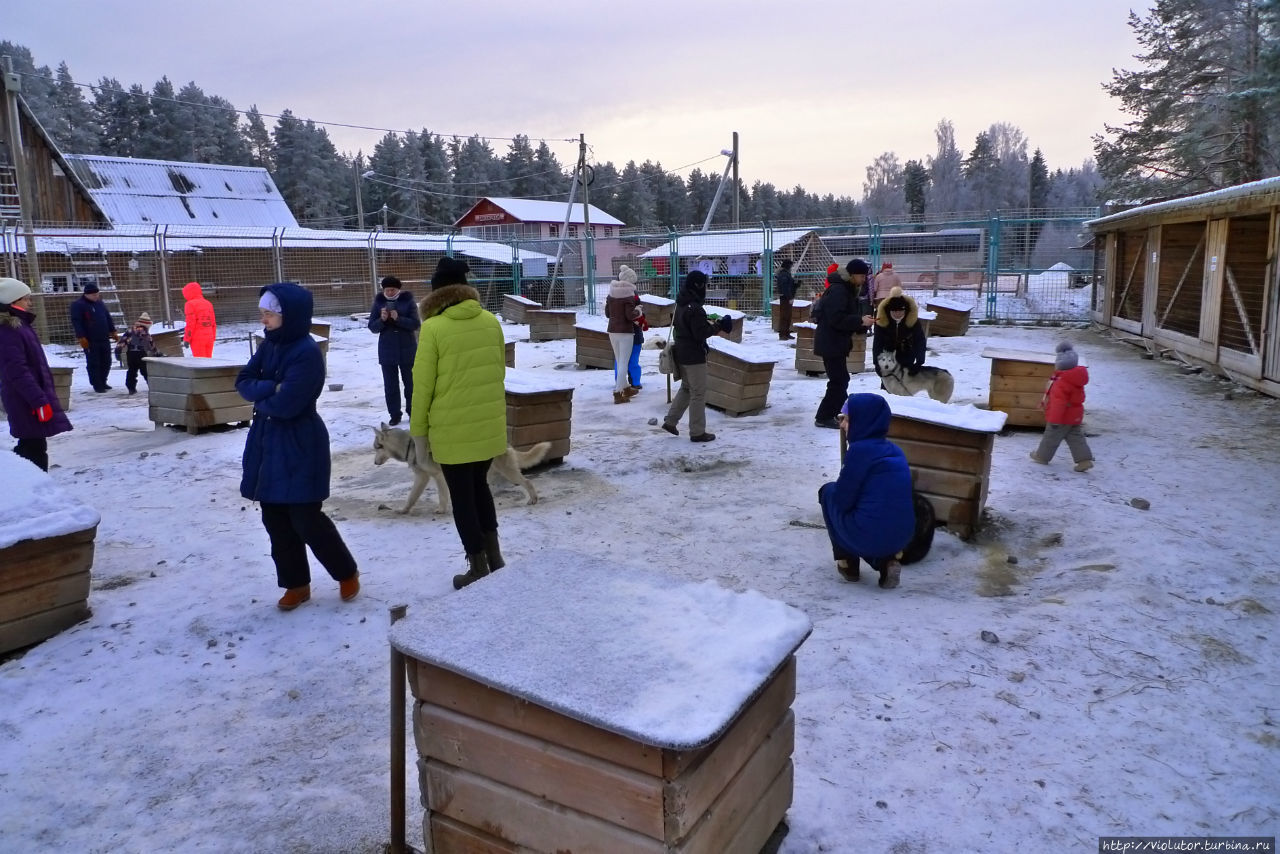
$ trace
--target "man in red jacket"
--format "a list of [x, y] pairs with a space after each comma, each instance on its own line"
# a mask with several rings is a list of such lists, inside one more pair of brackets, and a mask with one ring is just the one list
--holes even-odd
[[189, 282], [183, 289], [183, 295], [186, 300], [184, 311], [185, 317], [185, 327], [183, 337], [184, 344], [190, 347], [192, 356], [211, 358], [216, 334], [216, 319], [212, 304], [203, 297], [201, 286], [196, 282]]

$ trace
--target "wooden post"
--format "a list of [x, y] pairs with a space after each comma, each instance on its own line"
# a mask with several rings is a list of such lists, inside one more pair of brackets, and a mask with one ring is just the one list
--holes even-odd
[[[406, 729], [404, 716], [406, 667], [404, 655], [393, 644], [390, 659], [390, 699], [391, 767], [390, 806], [391, 838], [389, 850], [392, 854], [402, 854], [406, 851], [405, 832], [406, 808], [405, 773], [405, 747]], [[392, 625], [407, 614], [407, 605], [400, 604], [390, 607], [390, 621]]]

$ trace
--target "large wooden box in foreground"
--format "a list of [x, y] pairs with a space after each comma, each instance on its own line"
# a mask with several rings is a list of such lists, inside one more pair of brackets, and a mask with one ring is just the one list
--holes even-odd
[[62, 489], [57, 482], [26, 459], [10, 453], [0, 454], [0, 481], [6, 486], [0, 501], [0, 654], [45, 640], [89, 616], [88, 599], [99, 514]]
[[247, 422], [252, 418], [253, 406], [236, 392], [235, 381], [244, 363], [214, 358], [180, 357], [147, 357], [149, 417], [158, 430], [164, 424], [183, 426], [192, 434], [214, 425]]
[[[51, 365], [50, 369], [53, 380], [56, 398], [63, 412], [69, 412], [71, 408], [71, 388], [73, 380], [74, 368], [69, 366]], [[0, 403], [0, 420], [4, 419], [6, 415], [4, 407]]]
[[508, 441], [512, 447], [523, 450], [543, 441], [552, 443], [545, 460], [554, 463], [561, 462], [570, 450], [573, 386], [535, 373], [508, 369], [505, 377]]
[[715, 337], [708, 339], [706, 404], [735, 415], [762, 410], [766, 405], [775, 362], [758, 354], [751, 349], [722, 338]]
[[[990, 347], [983, 350], [982, 357], [991, 359], [991, 372], [988, 403], [988, 409], [1002, 411], [1008, 414], [1008, 425], [1041, 428], [1046, 424], [1041, 404], [1047, 385], [1055, 370], [1055, 355], [1051, 353], [1039, 353]], [[1079, 364], [1086, 364], [1081, 357]]]
[[[792, 330], [795, 340], [795, 371], [809, 375], [824, 374], [825, 368], [822, 359], [815, 354], [813, 350], [816, 325], [808, 322], [794, 323]], [[852, 338], [852, 348], [846, 362], [850, 374], [863, 372], [866, 368], [867, 352], [867, 336], [856, 332]]]
[[[623, 854], [759, 852], [779, 828], [793, 797], [795, 650], [808, 634], [810, 621], [794, 609], [752, 593], [739, 594], [614, 566], [574, 552], [552, 552], [525, 566], [507, 568], [453, 596], [433, 600], [392, 627], [392, 643], [407, 655], [427, 850], [437, 853], [600, 852]], [[519, 643], [492, 644], [493, 624]], [[689, 655], [672, 656], [668, 649], [685, 649]]]
[[1005, 413], [979, 410], [971, 406], [944, 404], [921, 397], [911, 398], [885, 395], [893, 412], [887, 437], [903, 450], [912, 472], [914, 489], [924, 495], [932, 504], [938, 521], [962, 539], [970, 539], [980, 528], [988, 493], [995, 435], [1004, 427]]

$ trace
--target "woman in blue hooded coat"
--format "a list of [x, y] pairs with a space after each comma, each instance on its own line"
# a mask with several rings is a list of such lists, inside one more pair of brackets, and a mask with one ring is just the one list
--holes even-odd
[[306, 552], [307, 546], [339, 585], [341, 598], [347, 602], [359, 593], [358, 566], [331, 519], [322, 512], [322, 503], [328, 496], [331, 469], [328, 432], [315, 407], [325, 381], [324, 356], [310, 334], [314, 301], [309, 291], [293, 283], [277, 283], [262, 288], [259, 306], [266, 338], [237, 377], [236, 387], [241, 396], [254, 404], [254, 415], [243, 452], [241, 496], [260, 503], [263, 525], [269, 535], [279, 586], [286, 590], [277, 607], [290, 611], [310, 598], [310, 570]]
[[860, 558], [879, 572], [881, 588], [897, 588], [901, 569], [899, 554], [913, 539], [915, 528], [911, 473], [902, 449], [886, 439], [892, 414], [886, 401], [876, 394], [861, 393], [848, 396], [841, 430], [846, 431], [848, 446], [838, 479], [820, 487], [819, 498], [838, 568], [846, 578], [857, 581]]

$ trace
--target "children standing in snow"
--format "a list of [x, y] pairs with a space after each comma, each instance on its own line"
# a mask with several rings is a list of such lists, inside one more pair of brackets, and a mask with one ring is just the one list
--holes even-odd
[[1084, 386], [1089, 382], [1087, 368], [1078, 364], [1078, 357], [1070, 342], [1062, 341], [1056, 347], [1055, 370], [1042, 400], [1046, 421], [1045, 431], [1038, 448], [1029, 455], [1037, 463], [1048, 464], [1052, 459], [1060, 443], [1065, 439], [1075, 463], [1074, 470], [1082, 473], [1093, 467], [1093, 456], [1086, 440], [1082, 425], [1085, 395]]
[[124, 355], [127, 368], [125, 383], [129, 395], [135, 394], [137, 390], [137, 377], [139, 373], [147, 381], [147, 369], [144, 359], [149, 356], [160, 356], [148, 329], [153, 324], [148, 312], [142, 312], [131, 329], [125, 332], [119, 346]]

